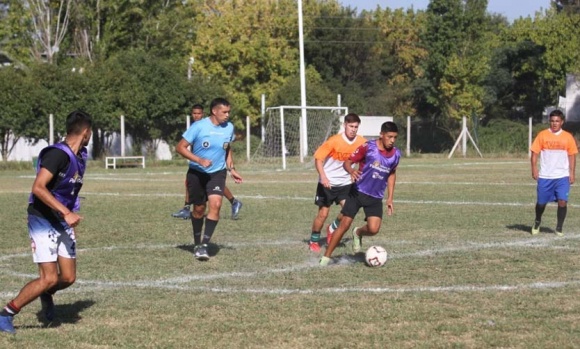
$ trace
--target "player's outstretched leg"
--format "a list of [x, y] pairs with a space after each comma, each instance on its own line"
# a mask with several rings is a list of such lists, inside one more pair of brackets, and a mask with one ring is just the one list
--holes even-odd
[[322, 266], [326, 266], [330, 263], [332, 253], [336, 247], [340, 242], [345, 232], [350, 228], [353, 218], [346, 216], [344, 216], [340, 223], [339, 227], [334, 231], [332, 239], [326, 249], [324, 254], [321, 258], [319, 264]]
[[545, 204], [541, 205], [537, 203], [536, 202], [535, 211], [535, 220], [531, 230], [531, 235], [536, 235], [540, 232], [540, 228], [542, 216], [546, 207], [546, 205]]

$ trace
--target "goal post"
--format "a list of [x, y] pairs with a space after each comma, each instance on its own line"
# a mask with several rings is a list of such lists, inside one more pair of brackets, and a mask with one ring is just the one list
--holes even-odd
[[[304, 163], [310, 159], [316, 150], [329, 136], [338, 132], [343, 118], [348, 112], [348, 107], [341, 107], [311, 106], [307, 107], [293, 106], [279, 106], [267, 108], [265, 114], [265, 125], [262, 141], [250, 159], [250, 163], [269, 165], [286, 170], [291, 165], [297, 164], [302, 168]], [[302, 109], [306, 110], [306, 119], [302, 118]]]

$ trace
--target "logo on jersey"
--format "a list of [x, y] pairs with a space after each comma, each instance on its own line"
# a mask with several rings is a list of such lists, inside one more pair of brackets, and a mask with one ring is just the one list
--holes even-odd
[[209, 141], [206, 141], [202, 142], [202, 147], [204, 148], [208, 148], [210, 147], [210, 143]]

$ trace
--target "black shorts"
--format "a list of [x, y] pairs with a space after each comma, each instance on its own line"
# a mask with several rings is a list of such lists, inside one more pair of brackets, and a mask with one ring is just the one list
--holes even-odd
[[315, 204], [320, 207], [330, 207], [333, 203], [338, 204], [342, 201], [347, 199], [353, 185], [349, 185], [337, 187], [326, 188], [320, 183], [318, 183], [316, 191]]
[[354, 218], [360, 209], [362, 207], [365, 213], [365, 218], [372, 217], [378, 217], [382, 219], [383, 215], [383, 204], [382, 199], [377, 198], [358, 192], [354, 186], [350, 195], [347, 199], [341, 211], [342, 215]]
[[209, 195], [218, 195], [223, 196], [226, 180], [227, 170], [225, 169], [212, 173], [206, 173], [190, 169], [189, 169], [186, 176], [186, 183], [190, 201], [193, 205], [204, 205], [207, 201]]

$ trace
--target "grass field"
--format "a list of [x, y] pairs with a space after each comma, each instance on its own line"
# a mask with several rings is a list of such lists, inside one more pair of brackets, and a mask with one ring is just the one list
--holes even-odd
[[[362, 261], [362, 255], [352, 256], [349, 239], [335, 251], [334, 263], [325, 269], [317, 265], [319, 256], [309, 251], [306, 244], [316, 209], [313, 203], [316, 175], [315, 170], [265, 172], [238, 165], [246, 180], [240, 185], [231, 184], [232, 191], [244, 204], [238, 221], [229, 220], [230, 203], [225, 202], [209, 254], [214, 255], [208, 263], [193, 260], [191, 223], [169, 216], [182, 205], [185, 167], [108, 170], [92, 167], [85, 177], [82, 213], [85, 218], [77, 230], [79, 252], [77, 284], [55, 296], [58, 320], [48, 325], [40, 320], [38, 300], [28, 306], [15, 318], [16, 336], [0, 334], [0, 348], [455, 348], [580, 348], [580, 235], [580, 189], [573, 187], [563, 237], [555, 237], [556, 206], [547, 206], [541, 234], [533, 237], [528, 233], [534, 217], [535, 187], [527, 159], [411, 159], [403, 159], [398, 172], [394, 216], [386, 218], [377, 237], [363, 240], [363, 248], [375, 244], [385, 247], [391, 257], [383, 268], [368, 268]], [[0, 303], [8, 302], [37, 272], [29, 254], [25, 212], [27, 195], [33, 179], [33, 171], [7, 171], [0, 172]], [[355, 226], [363, 221], [362, 211], [355, 220]]]

